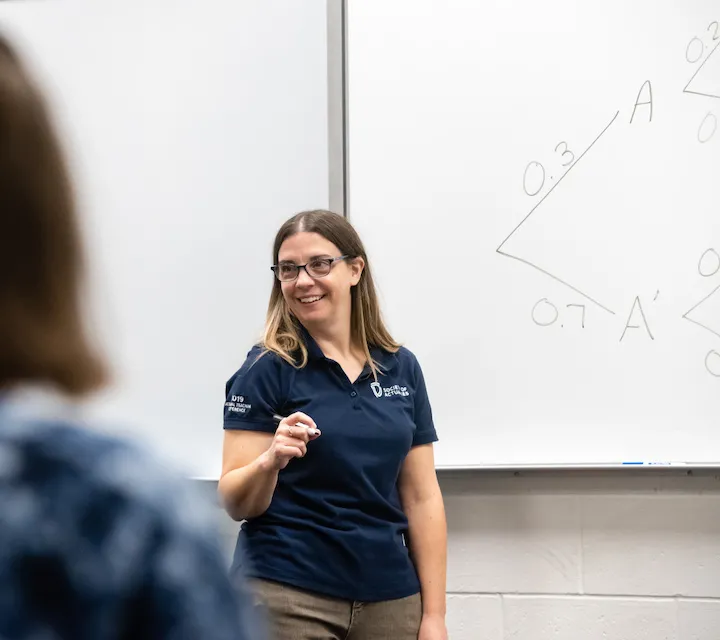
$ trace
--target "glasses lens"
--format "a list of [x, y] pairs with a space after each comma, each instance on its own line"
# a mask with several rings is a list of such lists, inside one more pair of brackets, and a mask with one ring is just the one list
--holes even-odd
[[288, 281], [293, 280], [297, 277], [298, 273], [298, 269], [296, 265], [290, 264], [282, 264], [277, 267], [276, 273], [279, 280], [284, 281]]
[[328, 275], [330, 271], [331, 260], [325, 259], [318, 259], [314, 260], [307, 265], [307, 269], [311, 276], [316, 277], [322, 277]]

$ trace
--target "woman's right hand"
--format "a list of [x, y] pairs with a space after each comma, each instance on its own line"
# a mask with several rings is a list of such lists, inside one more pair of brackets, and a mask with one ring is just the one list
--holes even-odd
[[296, 412], [280, 421], [270, 446], [263, 456], [265, 462], [269, 468], [279, 471], [287, 466], [291, 459], [305, 457], [308, 443], [320, 436], [321, 433], [314, 421], [307, 415], [301, 412]]

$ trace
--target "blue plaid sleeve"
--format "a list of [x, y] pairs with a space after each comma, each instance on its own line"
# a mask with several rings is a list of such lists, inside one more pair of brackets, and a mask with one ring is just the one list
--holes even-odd
[[190, 483], [167, 473], [162, 467], [133, 448], [106, 437], [63, 425], [13, 424], [0, 420], [0, 583], [0, 638], [11, 640], [30, 637], [81, 640], [143, 639], [164, 640], [261, 640], [264, 636], [248, 593], [234, 589], [227, 574], [227, 565], [217, 540], [219, 509], [196, 495]]

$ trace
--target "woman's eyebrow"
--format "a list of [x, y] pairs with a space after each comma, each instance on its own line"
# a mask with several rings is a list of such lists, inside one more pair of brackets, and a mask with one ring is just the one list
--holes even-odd
[[[323, 258], [328, 258], [332, 257], [328, 254], [317, 254], [319, 255], [314, 255], [309, 258], [308, 261], [310, 261]], [[284, 260], [280, 260], [279, 259], [278, 264], [298, 264], [293, 260], [286, 259]]]

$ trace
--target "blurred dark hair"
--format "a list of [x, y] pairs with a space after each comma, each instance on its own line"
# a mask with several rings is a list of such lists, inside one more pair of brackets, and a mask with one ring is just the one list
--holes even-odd
[[85, 334], [80, 305], [83, 258], [72, 185], [54, 126], [42, 94], [13, 48], [0, 33], [0, 389], [22, 382], [48, 382], [67, 394], [80, 395], [100, 386], [105, 380], [104, 363], [91, 347]]

